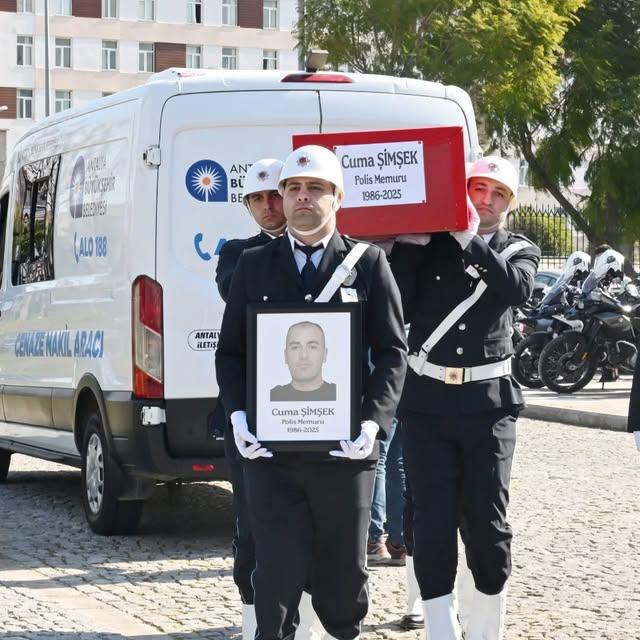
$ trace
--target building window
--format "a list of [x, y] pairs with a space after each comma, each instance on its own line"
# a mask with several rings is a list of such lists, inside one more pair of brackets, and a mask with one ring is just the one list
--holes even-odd
[[278, 50], [263, 49], [263, 70], [273, 70], [278, 68]]
[[263, 29], [278, 29], [278, 0], [263, 0]]
[[117, 70], [117, 41], [107, 40], [102, 40], [102, 70]]
[[102, 0], [102, 17], [107, 18], [118, 18], [117, 4], [117, 0]]
[[224, 69], [233, 70], [237, 69], [237, 48], [222, 47], [222, 68]]
[[187, 22], [199, 24], [203, 23], [202, 22], [202, 4], [201, 0], [188, 0], [187, 5]]
[[202, 46], [192, 46], [188, 45], [186, 48], [186, 68], [200, 69], [202, 65], [201, 61], [202, 57]]
[[17, 0], [17, 12], [33, 12], [33, 0]]
[[29, 89], [19, 89], [17, 93], [17, 119], [31, 119], [33, 116], [33, 90]]
[[223, 0], [222, 5], [222, 25], [237, 25], [237, 0]]
[[146, 72], [154, 72], [154, 43], [139, 43], [139, 71]]
[[33, 40], [32, 36], [17, 36], [17, 66], [33, 66]]
[[54, 11], [55, 15], [66, 16], [72, 16], [72, 0], [55, 0]]
[[71, 108], [71, 91], [65, 91], [55, 90], [55, 113], [58, 113], [67, 110]]
[[71, 68], [71, 39], [57, 38], [55, 40], [55, 66], [61, 68]]
[[139, 19], [146, 20], [155, 20], [155, 0], [138, 0], [138, 5], [139, 7], [138, 14]]

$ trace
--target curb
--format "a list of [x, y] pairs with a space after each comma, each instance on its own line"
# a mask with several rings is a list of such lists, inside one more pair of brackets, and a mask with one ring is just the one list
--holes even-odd
[[574, 409], [527, 403], [526, 407], [519, 415], [528, 418], [573, 425], [582, 427], [627, 432], [627, 416], [612, 415]]

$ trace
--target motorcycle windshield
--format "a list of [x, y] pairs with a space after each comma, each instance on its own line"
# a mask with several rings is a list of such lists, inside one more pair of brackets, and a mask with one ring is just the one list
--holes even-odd
[[559, 303], [563, 292], [564, 292], [569, 284], [571, 277], [563, 274], [553, 286], [545, 295], [541, 301], [541, 306], [555, 304]]
[[598, 280], [593, 271], [589, 273], [587, 278], [584, 282], [582, 288], [582, 294], [587, 295], [596, 288], [598, 284]]

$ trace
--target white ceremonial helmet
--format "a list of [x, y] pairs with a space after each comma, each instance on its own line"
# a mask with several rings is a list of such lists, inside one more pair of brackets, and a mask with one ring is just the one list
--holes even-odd
[[492, 179], [507, 187], [511, 192], [514, 206], [517, 199], [519, 181], [519, 176], [517, 171], [513, 165], [507, 160], [498, 156], [487, 156], [479, 159], [473, 163], [467, 173], [467, 182], [472, 178], [478, 178], [483, 177]]
[[598, 282], [607, 276], [623, 278], [624, 257], [621, 253], [612, 249], [608, 249], [595, 258], [593, 271]]
[[279, 181], [283, 163], [280, 159], [266, 158], [257, 161], [251, 165], [245, 176], [243, 194], [243, 202], [247, 207], [248, 196], [257, 192], [278, 190]]
[[335, 154], [327, 148], [316, 145], [306, 145], [295, 150], [286, 158], [281, 172], [278, 190], [282, 196], [284, 192], [285, 181], [290, 178], [297, 177], [318, 178], [330, 182], [336, 188], [336, 195], [341, 199], [344, 195], [344, 186], [342, 169], [339, 161]]
[[576, 274], [580, 273], [583, 278], [586, 277], [590, 270], [591, 264], [591, 258], [586, 252], [580, 251], [574, 251], [567, 259], [563, 271], [563, 279], [570, 281]]

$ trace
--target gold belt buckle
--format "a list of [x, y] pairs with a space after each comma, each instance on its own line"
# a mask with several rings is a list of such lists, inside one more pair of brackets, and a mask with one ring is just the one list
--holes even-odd
[[445, 384], [461, 385], [464, 381], [464, 368], [445, 367], [445, 375], [444, 380]]

